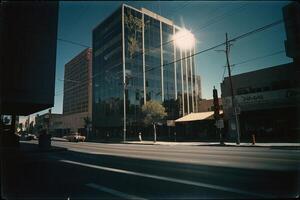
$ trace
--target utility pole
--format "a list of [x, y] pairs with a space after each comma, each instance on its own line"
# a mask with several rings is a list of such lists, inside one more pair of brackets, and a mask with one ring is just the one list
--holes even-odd
[[48, 110], [49, 115], [49, 119], [47, 127], [47, 134], [51, 133], [50, 132], [51, 116], [52, 111], [51, 108]]
[[237, 139], [236, 143], [239, 145], [240, 143], [239, 121], [238, 118], [237, 110], [234, 99], [235, 99], [234, 94], [232, 82], [231, 73], [230, 65], [229, 61], [229, 57], [230, 45], [228, 41], [228, 37], [226, 32], [226, 51], [225, 49], [227, 65], [229, 78], [231, 93], [232, 107], [234, 111], [235, 119], [236, 123]]
[[126, 140], [126, 90], [127, 86], [126, 81], [126, 77], [125, 77], [123, 85], [123, 99], [124, 97], [123, 105], [124, 103], [123, 108], [124, 109], [123, 112], [124, 115], [123, 120], [123, 141], [125, 144]]

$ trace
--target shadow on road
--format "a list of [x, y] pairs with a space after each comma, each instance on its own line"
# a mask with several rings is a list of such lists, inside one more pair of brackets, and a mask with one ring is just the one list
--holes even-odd
[[[91, 153], [84, 153], [58, 149], [46, 152], [39, 152], [36, 144], [21, 144], [21, 151], [14, 151], [7, 152], [1, 157], [3, 162], [2, 174], [3, 182], [2, 188], [4, 196], [8, 199], [41, 199], [45, 198], [60, 199], [77, 199], [92, 199], [97, 198], [112, 199], [117, 197], [104, 192], [100, 192], [85, 186], [89, 183], [94, 183], [101, 185], [131, 194], [148, 198], [180, 198], [184, 199], [189, 198], [203, 199], [212, 198], [220, 198], [224, 199], [241, 198], [240, 194], [236, 194], [220, 190], [215, 190], [205, 187], [198, 187], [187, 184], [182, 184], [170, 181], [163, 181], [158, 179], [128, 174], [117, 170], [123, 170], [133, 172], [177, 179], [214, 185], [220, 185], [229, 188], [238, 188], [242, 191], [246, 191], [264, 194], [282, 198], [285, 197], [295, 196], [299, 185], [299, 171], [279, 171], [235, 168], [219, 166], [210, 166], [199, 164], [188, 164], [177, 162], [132, 158], [121, 156], [104, 155]], [[36, 149], [29, 151], [24, 151], [24, 149]], [[252, 197], [243, 195], [241, 197]], [[101, 165], [101, 169], [96, 167]]]

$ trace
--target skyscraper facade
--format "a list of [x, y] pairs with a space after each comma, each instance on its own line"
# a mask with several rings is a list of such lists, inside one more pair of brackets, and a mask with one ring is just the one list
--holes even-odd
[[[173, 40], [174, 35], [182, 30], [170, 20], [148, 10], [143, 8], [139, 10], [130, 6], [123, 4], [120, 8], [97, 26], [93, 31], [93, 126], [96, 132], [107, 129], [113, 129], [117, 131], [123, 126], [124, 118], [124, 112], [126, 112], [126, 123], [129, 127], [138, 126], [141, 121], [141, 106], [151, 99], [162, 103], [165, 107], [168, 114], [168, 119], [175, 119], [192, 112], [196, 112], [196, 101], [201, 97], [199, 81], [196, 81], [195, 64], [194, 58], [192, 55], [195, 51], [194, 47], [187, 49], [178, 48], [175, 44]], [[124, 111], [124, 96], [126, 108]]]
[[89, 117], [91, 120], [92, 106], [92, 52], [92, 48], [87, 48], [77, 55], [65, 65], [64, 80], [64, 87], [63, 110], [63, 116], [62, 120], [64, 128], [69, 129], [74, 132], [81, 132], [85, 125], [84, 118]]
[[84, 112], [91, 112], [91, 89], [90, 84], [92, 64], [92, 48], [87, 48], [71, 60], [65, 65], [64, 80], [64, 89], [63, 110], [63, 114], [65, 115]]

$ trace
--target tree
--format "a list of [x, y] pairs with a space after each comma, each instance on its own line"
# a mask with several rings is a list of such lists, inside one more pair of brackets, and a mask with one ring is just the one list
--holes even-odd
[[167, 114], [163, 105], [156, 101], [150, 101], [146, 102], [142, 107], [142, 112], [144, 116], [144, 120], [143, 120], [146, 125], [153, 125], [154, 135], [154, 142], [156, 142], [156, 125], [161, 122], [162, 119], [167, 116]]

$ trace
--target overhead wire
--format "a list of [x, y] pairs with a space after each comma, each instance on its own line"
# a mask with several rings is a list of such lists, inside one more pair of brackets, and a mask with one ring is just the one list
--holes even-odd
[[[226, 15], [230, 14], [231, 12], [231, 15], [237, 13], [232, 11], [238, 10], [246, 6], [248, 4], [244, 4], [240, 6], [224, 13], [221, 15], [211, 19], [209, 22], [212, 21], [216, 20], [216, 18], [221, 18], [221, 19], [214, 22], [215, 23], [224, 19]], [[133, 55], [133, 58], [140, 56], [146, 53], [147, 52], [151, 51], [153, 49], [158, 48], [165, 45], [170, 43], [174, 41], [174, 39], [172, 39], [156, 46], [140, 52], [140, 53]], [[90, 46], [76, 42], [73, 41], [60, 38], [57, 39], [57, 40], [80, 46], [87, 48], [90, 48]], [[207, 22], [206, 24], [195, 29], [196, 30], [201, 30], [213, 24]], [[186, 37], [189, 34], [185, 34], [181, 36], [177, 39]], [[181, 9], [182, 9], [192, 2], [190, 0], [189, 3], [186, 3], [184, 7], [181, 7]], [[215, 9], [218, 10], [219, 8]]]
[[274, 52], [273, 53], [262, 56], [257, 57], [250, 59], [237, 63], [231, 65], [231, 67], [233, 67], [243, 64], [257, 60], [272, 56], [286, 52], [284, 51], [286, 50], [282, 50]]
[[80, 46], [87, 48], [90, 48], [90, 46], [76, 42], [73, 41], [60, 38], [57, 38], [58, 41], [60, 41], [68, 43], [75, 45]]
[[[277, 25], [283, 22], [283, 20], [282, 19], [272, 23], [259, 28], [248, 32], [244, 34], [238, 36], [234, 38], [229, 40], [228, 42], [232, 42], [237, 41], [243, 38], [247, 37], [251, 35], [262, 31]], [[225, 42], [221, 43], [212, 47], [202, 50], [190, 55], [172, 62], [163, 64], [162, 66], [166, 66], [185, 59], [195, 56], [208, 51], [212, 50], [221, 46], [225, 45]], [[90, 47], [86, 45], [85, 45], [75, 42], [59, 38], [57, 39], [64, 42], [72, 43], [70, 44], [78, 45], [84, 47]], [[160, 64], [159, 66], [151, 68], [147, 70], [146, 71], [146, 72], [149, 71], [162, 67], [161, 66]], [[100, 74], [96, 74], [91, 78], [93, 79], [94, 77], [99, 75]], [[240, 6], [239, 9], [240, 9], [247, 5], [242, 5], [244, 6]], [[168, 41], [169, 43], [173, 41]], [[141, 52], [144, 53], [145, 53], [145, 51]]]
[[[268, 54], [261, 56], [256, 57], [242, 61], [231, 65], [230, 66], [232, 69], [233, 72], [233, 69], [237, 69], [234, 67], [240, 65], [247, 63], [262, 59], [268, 57], [280, 54], [285, 52], [285, 50], [281, 50], [279, 51], [278, 51]], [[223, 75], [221, 79], [221, 83], [223, 81], [225, 74], [225, 72], [227, 68], [227, 66], [223, 66], [224, 70]]]
[[[231, 39], [228, 40], [228, 42], [238, 41], [239, 40], [249, 36], [256, 33], [260, 32], [277, 25], [283, 22], [283, 20], [279, 20], [277, 21], [259, 28], [248, 32]], [[200, 54], [217, 48], [226, 44], [226, 42], [222, 42], [224, 43], [221, 43], [212, 47], [208, 48], [204, 50], [199, 51], [183, 58], [161, 65], [164, 66], [168, 66], [166, 65], [174, 64], [176, 62], [189, 58]], [[156, 68], [160, 67], [162, 66], [157, 66], [158, 67], [154, 67], [147, 70], [150, 71]]]
[[[216, 18], [220, 19], [211, 23], [206, 23], [202, 26], [198, 27], [195, 29], [193, 30], [195, 31], [197, 30], [198, 31], [208, 27], [209, 26], [222, 20], [226, 18], [224, 17], [227, 15], [232, 15], [237, 13], [236, 10], [240, 10], [240, 11], [247, 6], [247, 4], [243, 4], [237, 8], [232, 9], [224, 13], [223, 14], [211, 19], [209, 22], [217, 19]], [[168, 44], [175, 41], [173, 38], [172, 39], [162, 43], [156, 46], [155, 46], [150, 49], [150, 48], [143, 51], [141, 51], [137, 54], [134, 55], [133, 58], [140, 56], [152, 50], [153, 49], [159, 48]], [[186, 33], [175, 39], [181, 39], [188, 36], [190, 34]]]
[[[283, 22], [283, 20], [279, 20], [274, 22], [248, 32], [240, 35], [234, 38], [228, 40], [228, 42], [238, 41], [239, 40], [252, 35], [256, 33], [260, 32], [275, 26]], [[225, 42], [218, 44], [214, 46], [197, 52], [183, 58], [181, 58], [171, 62], [163, 64], [162, 66], [167, 66], [175, 63], [176, 62], [192, 57], [206, 52], [217, 48], [222, 46], [226, 44], [226, 42]], [[155, 69], [161, 68], [161, 65], [154, 67], [147, 70], [144, 71], [146, 72], [151, 71]], [[95, 77], [101, 75], [99, 74], [95, 74], [89, 79], [93, 79]], [[80, 84], [81, 83], [77, 84], [80, 85]]]

